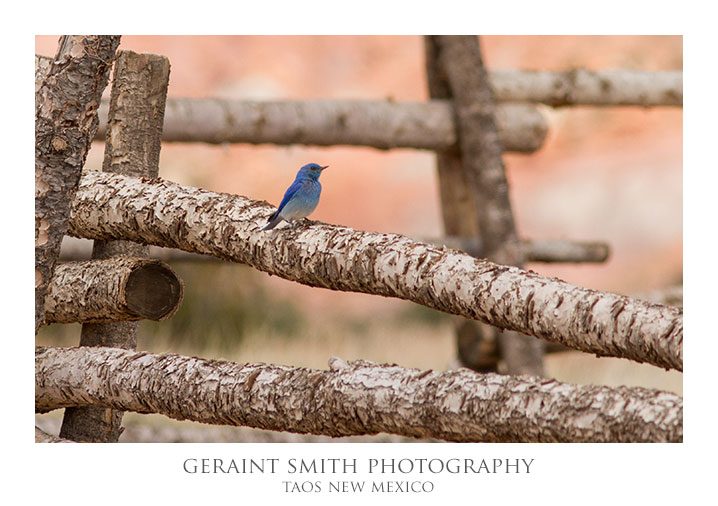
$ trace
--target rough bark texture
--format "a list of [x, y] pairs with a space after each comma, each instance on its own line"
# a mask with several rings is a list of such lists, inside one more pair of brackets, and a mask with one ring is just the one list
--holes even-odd
[[41, 87], [42, 83], [49, 73], [52, 63], [52, 58], [45, 56], [35, 55], [35, 93], [37, 93]]
[[[145, 177], [157, 177], [158, 173], [164, 115], [170, 68], [169, 60], [165, 56], [120, 51], [115, 66], [109, 112], [109, 122], [102, 171], [130, 176]], [[74, 440], [87, 441], [117, 442], [121, 431], [122, 412], [89, 407], [85, 408], [71, 408], [66, 410], [60, 436]], [[147, 292], [130, 293], [130, 301], [141, 298], [144, 306], [153, 310], [169, 310], [167, 318], [176, 310], [181, 299], [181, 286], [173, 272], [156, 269], [157, 264], [147, 264], [154, 265], [154, 276], [145, 278], [153, 283], [151, 288], [146, 282], [144, 286], [133, 283], [133, 287]], [[113, 346], [135, 350], [139, 323], [131, 321], [85, 323], [82, 328], [80, 344], [86, 346]], [[123, 241], [99, 241], [93, 244], [93, 259], [104, 259], [115, 257], [149, 257], [149, 246]], [[135, 320], [127, 317], [115, 320]]]
[[[446, 101], [410, 102], [344, 100], [281, 101], [269, 102], [195, 98], [168, 98], [162, 141], [168, 142], [240, 143], [289, 145], [298, 144], [326, 146], [341, 145], [368, 146], [381, 149], [410, 148], [434, 150], [452, 148], [456, 143], [456, 135], [451, 105]], [[507, 151], [529, 153], [541, 148], [548, 129], [546, 119], [535, 106], [517, 103], [502, 105], [497, 110], [500, 140]], [[102, 122], [97, 135], [105, 136]], [[101, 118], [105, 117], [102, 105], [100, 111]]]
[[[171, 268], [162, 261], [122, 256], [104, 260], [93, 260], [58, 264], [45, 300], [45, 323], [101, 322], [114, 321], [134, 321], [142, 319], [165, 320], [175, 313], [181, 301], [183, 292], [182, 283]], [[105, 340], [111, 340], [112, 336], [107, 335]]]
[[417, 242], [399, 235], [374, 233], [306, 220], [293, 228], [281, 227], [268, 232], [261, 231], [267, 219], [276, 209], [265, 202], [178, 185], [169, 181], [140, 179], [89, 171], [84, 175], [72, 206], [70, 235], [93, 239], [122, 239], [213, 255], [223, 259], [246, 264], [268, 273], [311, 286], [403, 298], [442, 311], [467, 317], [599, 355], [621, 357], [682, 371], [683, 318], [680, 310], [605, 292], [573, 286], [560, 280], [475, 258], [457, 251]]
[[579, 68], [564, 72], [509, 70], [495, 70], [489, 73], [490, 83], [499, 101], [539, 102], [555, 107], [578, 105], [603, 106], [683, 106], [683, 75], [681, 71], [645, 71], [625, 69], [594, 71]]
[[62, 239], [66, 232], [69, 213], [69, 205], [80, 178], [83, 165], [98, 124], [97, 113], [102, 93], [107, 83], [112, 62], [120, 40], [120, 36], [62, 36], [58, 51], [47, 74], [36, 93], [35, 130], [35, 331], [43, 322], [44, 298], [55, 267]]
[[[534, 240], [521, 240], [521, 247], [522, 253], [527, 262], [558, 263], [601, 263], [606, 261], [610, 253], [610, 248], [607, 243], [596, 241]], [[454, 236], [440, 237], [416, 238], [416, 240], [463, 251], [472, 256], [479, 258], [485, 258], [480, 239], [467, 239]], [[188, 252], [179, 250], [152, 246], [150, 250], [150, 257], [170, 262], [219, 261], [216, 257]], [[61, 261], [80, 261], [90, 258], [92, 251], [92, 243], [88, 241], [66, 236], [63, 241], [60, 257]], [[672, 305], [659, 298], [648, 298], [645, 300]]]
[[211, 424], [241, 425], [272, 430], [339, 436], [385, 432], [423, 438], [430, 437], [451, 441], [524, 442], [682, 442], [682, 398], [676, 394], [641, 388], [572, 385], [536, 377], [521, 377], [478, 373], [465, 369], [445, 372], [423, 371], [362, 361], [347, 363], [337, 357], [330, 360], [330, 371], [261, 364], [240, 364], [168, 354], [159, 355], [108, 348], [37, 348], [36, 353], [36, 411], [43, 412], [67, 406], [98, 405], [143, 413], [160, 413], [176, 419], [188, 419]]
[[[454, 103], [461, 156], [467, 183], [471, 193], [484, 253], [489, 260], [501, 264], [522, 267], [524, 260], [513, 218], [503, 160], [503, 151], [498, 139], [495, 100], [481, 56], [478, 38], [474, 36], [437, 36], [432, 38], [432, 43], [435, 47], [437, 62], [445, 75]], [[514, 332], [504, 332], [497, 336], [506, 369], [509, 374], [543, 374], [543, 343]], [[486, 329], [474, 336], [481, 340], [487, 333]]]
[[157, 177], [158, 171], [166, 100], [169, 81], [170, 63], [165, 56], [150, 54], [138, 54], [131, 51], [119, 51], [113, 78], [113, 85], [109, 109], [109, 135], [106, 139], [105, 157], [103, 163], [103, 171], [138, 177]]

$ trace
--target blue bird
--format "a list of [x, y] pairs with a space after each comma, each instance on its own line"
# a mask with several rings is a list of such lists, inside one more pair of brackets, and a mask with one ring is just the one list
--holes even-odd
[[321, 190], [321, 185], [318, 180], [321, 172], [329, 166], [320, 166], [315, 163], [310, 163], [303, 166], [298, 172], [294, 181], [287, 190], [277, 210], [270, 218], [268, 223], [262, 230], [271, 230], [283, 220], [292, 221], [307, 217], [316, 207], [319, 201]]

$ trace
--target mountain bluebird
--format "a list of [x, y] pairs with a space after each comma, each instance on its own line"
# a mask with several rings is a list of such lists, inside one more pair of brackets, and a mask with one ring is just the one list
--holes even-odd
[[283, 220], [292, 221], [307, 217], [316, 207], [319, 201], [321, 190], [321, 185], [318, 180], [321, 172], [329, 166], [320, 166], [315, 163], [310, 163], [300, 168], [294, 181], [285, 193], [283, 198], [277, 210], [270, 218], [268, 224], [261, 230], [269, 230], [273, 228]]

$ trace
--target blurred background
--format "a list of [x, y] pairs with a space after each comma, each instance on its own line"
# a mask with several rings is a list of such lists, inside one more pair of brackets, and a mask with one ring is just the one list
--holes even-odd
[[[682, 108], [595, 107], [541, 108], [550, 126], [542, 149], [529, 155], [507, 153], [504, 157], [518, 232], [525, 239], [607, 240], [611, 247], [610, 259], [602, 264], [527, 264], [528, 269], [578, 285], [625, 294], [635, 294], [682, 284]], [[165, 323], [141, 322], [138, 348], [247, 362], [281, 363], [325, 369], [330, 355], [441, 370], [454, 366], [456, 348], [450, 316], [408, 302], [368, 295], [336, 292], [303, 286], [237, 264], [205, 263], [172, 263], [185, 285], [185, 299], [178, 313]], [[400, 102], [428, 100], [422, 36], [122, 36], [121, 49], [166, 55], [171, 62], [169, 97], [218, 97], [244, 99], [393, 99]], [[364, 230], [397, 233], [418, 237], [440, 237], [442, 230], [434, 153], [414, 150], [383, 151], [358, 147], [329, 148], [165, 143], [162, 148], [159, 176], [186, 185], [244, 195], [277, 205], [299, 167], [309, 161], [331, 166], [322, 176], [322, 201], [310, 218]], [[682, 70], [682, 38], [678, 36], [481, 36], [482, 52], [488, 69], [566, 70], [578, 67], [590, 69]], [[547, 375], [575, 383], [639, 385], [682, 393], [682, 374], [618, 359], [599, 358], [572, 351], [546, 357]], [[80, 325], [55, 325], [43, 328], [36, 341], [42, 345], [73, 346], [79, 342]], [[37, 36], [35, 53], [54, 57], [59, 36]], [[89, 154], [87, 167], [101, 168], [104, 144], [95, 142]], [[126, 415], [126, 424], [138, 418], [173, 424], [163, 417]]]

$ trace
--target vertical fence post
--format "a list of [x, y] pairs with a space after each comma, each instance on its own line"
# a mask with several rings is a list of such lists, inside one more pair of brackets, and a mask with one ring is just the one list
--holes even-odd
[[[103, 171], [138, 177], [158, 177], [162, 131], [170, 67], [169, 60], [163, 56], [120, 51], [115, 66], [111, 96], [108, 129], [103, 165]], [[78, 441], [116, 442], [121, 434], [122, 411], [95, 407], [66, 408], [60, 437]], [[139, 322], [129, 322], [87, 323], [82, 326], [80, 346], [107, 346], [135, 350]], [[92, 258], [101, 259], [122, 255], [138, 257], [149, 257], [149, 246], [127, 241], [94, 241]]]
[[107, 84], [111, 65], [121, 36], [73, 36], [67, 35], [62, 37], [55, 57], [47, 67], [47, 73], [36, 92], [35, 133], [35, 334], [43, 323], [45, 297], [59, 255], [62, 239], [68, 229], [70, 204], [78, 185], [87, 154], [98, 125], [97, 113], [100, 103], [101, 95]]
[[[427, 36], [427, 67], [432, 97], [448, 93], [454, 104], [460, 153], [440, 156], [438, 160], [441, 186], [463, 184], [469, 193], [469, 201], [474, 213], [468, 209], [469, 205], [463, 197], [458, 204], [444, 201], [461, 196], [460, 189], [442, 190], [442, 210], [461, 205], [461, 209], [455, 212], [466, 233], [476, 234], [468, 228], [471, 221], [475, 221], [487, 258], [500, 264], [522, 266], [523, 259], [513, 217], [495, 116], [495, 103], [481, 55], [478, 36]], [[491, 364], [491, 351], [493, 342], [498, 342], [501, 356], [509, 374], [543, 374], [543, 345], [539, 340], [512, 332], [487, 332], [486, 328], [466, 323], [458, 326], [460, 359], [472, 358], [483, 369]], [[448, 175], [461, 171], [463, 178]], [[445, 227], [448, 213], [444, 212]]]
[[[440, 202], [445, 236], [457, 236], [463, 239], [479, 237], [478, 221], [472, 199], [473, 199], [463, 166], [460, 150], [436, 151]], [[461, 317], [453, 317], [457, 344], [458, 358], [462, 365], [481, 372], [496, 371], [499, 358], [494, 339], [495, 330], [491, 326]], [[445, 75], [439, 63], [438, 47], [432, 37], [424, 37], [425, 46], [426, 68], [430, 99], [451, 99], [452, 95]]]

